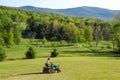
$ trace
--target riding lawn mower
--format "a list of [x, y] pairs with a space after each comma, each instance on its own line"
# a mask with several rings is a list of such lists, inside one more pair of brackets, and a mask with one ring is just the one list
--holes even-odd
[[53, 64], [50, 66], [45, 65], [43, 68], [43, 73], [57, 73], [61, 72], [60, 67], [60, 65], [58, 64]]

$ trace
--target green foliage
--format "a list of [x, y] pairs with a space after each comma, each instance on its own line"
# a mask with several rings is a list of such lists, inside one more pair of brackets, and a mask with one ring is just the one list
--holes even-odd
[[5, 60], [6, 56], [5, 50], [1, 47], [3, 46], [0, 46], [0, 61], [1, 61]]
[[115, 41], [119, 49], [120, 52], [120, 23], [118, 23], [114, 25], [114, 28], [113, 32]]
[[79, 41], [79, 42], [83, 42], [86, 41], [84, 35], [85, 33], [83, 29], [80, 29]]
[[14, 35], [12, 31], [9, 31], [8, 34], [8, 40], [7, 40], [9, 45], [14, 45]]
[[109, 49], [113, 49], [113, 45], [112, 44], [108, 44], [106, 47]]
[[2, 45], [2, 47], [5, 43], [3, 38], [0, 34], [0, 45]]
[[[115, 52], [120, 52], [120, 22], [119, 24], [120, 18], [120, 13], [119, 13], [115, 15], [114, 19], [115, 21], [114, 20], [113, 24], [114, 22], [113, 27], [111, 31], [111, 37], [114, 47], [113, 45], [114, 49]], [[116, 49], [115, 47], [116, 45]]]
[[27, 59], [34, 59], [36, 56], [36, 52], [35, 52], [33, 47], [29, 47], [28, 51], [25, 53]]
[[51, 57], [56, 57], [60, 54], [57, 52], [57, 49], [54, 49], [51, 53]]
[[[0, 7], [0, 15], [1, 13], [0, 20], [0, 32], [4, 34], [1, 34], [1, 35], [4, 40], [5, 44], [8, 45], [20, 44], [22, 37], [27, 38], [43, 39], [44, 35], [47, 40], [58, 41], [65, 40], [65, 41], [73, 43], [82, 42], [95, 40], [97, 42], [102, 39], [109, 40], [110, 38], [109, 32], [111, 31], [111, 28], [109, 28], [111, 25], [105, 21], [92, 19], [88, 18], [82, 18], [76, 17], [66, 16], [55, 14], [47, 14], [31, 12], [24, 11], [11, 8], [5, 7]], [[43, 43], [44, 45], [44, 40]]]
[[15, 44], [20, 44], [22, 39], [22, 37], [20, 25], [22, 25], [20, 23], [16, 22], [14, 26], [14, 40]]
[[59, 44], [62, 46], [67, 46], [68, 44], [65, 40], [61, 40]]
[[[63, 41], [62, 43], [58, 42], [47, 42], [46, 45], [48, 46], [44, 47], [43, 45], [43, 47], [39, 45], [38, 46], [34, 45], [36, 46], [32, 45], [34, 46], [34, 50], [35, 50], [37, 54], [36, 53], [36, 57], [47, 57], [51, 56], [51, 52], [54, 51], [50, 49], [52, 48], [56, 48], [59, 53], [60, 58], [61, 57], [66, 56], [68, 57], [73, 56], [71, 57], [76, 56], [105, 56], [103, 57], [108, 56], [115, 57], [113, 56], [118, 56], [120, 55], [116, 54], [109, 53], [113, 50], [112, 45], [111, 41], [101, 41], [99, 42], [99, 46], [97, 47], [95, 46], [95, 42], [77, 43], [71, 44], [73, 43], [67, 43]], [[20, 59], [24, 57], [25, 53], [25, 51], [26, 53], [29, 45], [29, 39], [23, 39], [24, 43], [21, 45], [15, 45], [10, 48], [6, 48], [6, 51], [7, 59], [11, 59], [15, 60], [16, 59]], [[108, 44], [110, 44], [111, 46], [111, 48], [108, 48]], [[57, 44], [53, 46], [50, 45], [53, 43]], [[64, 45], [61, 44], [63, 43]], [[40, 43], [41, 45], [41, 42]]]
[[84, 34], [86, 41], [92, 41], [93, 39], [93, 30], [91, 26], [86, 26], [85, 29], [85, 34]]
[[43, 37], [42, 43], [45, 44], [47, 41], [46, 37]]
[[20, 27], [22, 26], [20, 26], [23, 21], [25, 21], [26, 18], [27, 20], [27, 18], [24, 12], [14, 9], [6, 7], [0, 7], [0, 15], [1, 13], [0, 20], [0, 31], [2, 34], [1, 35], [4, 40], [4, 43], [7, 45], [12, 45], [20, 43], [20, 38], [23, 37], [19, 34], [21, 34]]

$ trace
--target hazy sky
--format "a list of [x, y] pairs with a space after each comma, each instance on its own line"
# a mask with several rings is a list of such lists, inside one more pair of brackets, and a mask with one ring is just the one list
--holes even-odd
[[120, 10], [120, 0], [0, 0], [0, 5], [8, 6], [17, 7], [28, 5], [39, 7], [48, 8], [59, 9], [63, 8], [61, 9], [66, 8], [70, 8], [84, 6], [89, 6], [98, 7], [110, 9], [116, 10]]

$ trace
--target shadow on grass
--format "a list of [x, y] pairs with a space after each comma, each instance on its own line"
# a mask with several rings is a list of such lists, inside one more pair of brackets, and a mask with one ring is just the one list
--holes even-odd
[[11, 61], [20, 60], [24, 60], [24, 58], [10, 58], [5, 60]]
[[39, 74], [37, 75], [42, 74], [46, 74], [42, 72], [34, 72], [32, 73], [24, 73], [19, 75], [34, 75]]
[[33, 72], [29, 73], [25, 73], [21, 74], [23, 73], [19, 74], [9, 74], [11, 75], [4, 74], [0, 74], [0, 80], [2, 80], [2, 78], [15, 77], [15, 76], [26, 75], [36, 75], [45, 74], [42, 72]]
[[109, 57], [120, 57], [120, 54], [113, 53], [112, 51], [96, 51], [98, 50], [85, 51], [76, 50], [74, 51], [61, 51], [65, 54], [71, 54], [75, 55], [88, 56], [97, 56], [100, 57], [98, 56]]
[[102, 53], [100, 54], [105, 53], [111, 53], [113, 52], [105, 51], [94, 51], [96, 50], [90, 51], [82, 51], [77, 50], [73, 51], [63, 51], [61, 52], [68, 53]]

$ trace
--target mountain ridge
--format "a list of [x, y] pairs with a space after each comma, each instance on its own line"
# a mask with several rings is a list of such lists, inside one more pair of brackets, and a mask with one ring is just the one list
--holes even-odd
[[48, 13], [60, 14], [70, 16], [75, 16], [79, 17], [92, 18], [99, 19], [108, 20], [112, 20], [112, 17], [120, 10], [112, 10], [103, 8], [95, 7], [84, 6], [80, 7], [71, 8], [61, 9], [57, 9], [45, 8], [30, 6], [20, 6], [22, 7], [17, 7], [15, 8], [29, 11], [37, 12]]

